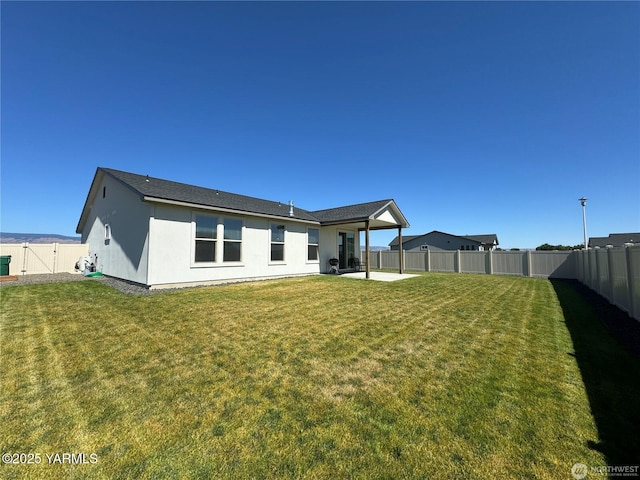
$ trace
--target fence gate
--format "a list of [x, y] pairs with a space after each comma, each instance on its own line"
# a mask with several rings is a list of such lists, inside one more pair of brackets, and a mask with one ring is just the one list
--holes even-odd
[[0, 244], [0, 255], [11, 255], [11, 261], [9, 269], [11, 275], [67, 273], [74, 273], [76, 263], [81, 256], [88, 256], [89, 245], [85, 244], [65, 244], [55, 243], [41, 244], [23, 243], [21, 244]]

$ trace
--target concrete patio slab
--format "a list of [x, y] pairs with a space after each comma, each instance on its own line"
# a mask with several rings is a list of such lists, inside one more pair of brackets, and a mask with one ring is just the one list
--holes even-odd
[[[419, 276], [414, 274], [404, 274], [384, 272], [370, 272], [370, 280], [382, 281], [389, 282], [401, 280]], [[344, 277], [359, 279], [366, 279], [366, 272], [357, 272], [353, 273], [347, 273], [341, 275]]]

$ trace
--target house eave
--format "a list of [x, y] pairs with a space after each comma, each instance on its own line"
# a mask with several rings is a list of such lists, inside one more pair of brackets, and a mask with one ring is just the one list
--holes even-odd
[[359, 224], [365, 222], [368, 218], [369, 217], [365, 217], [363, 218], [345, 219], [329, 221], [324, 221], [320, 222], [320, 225], [325, 226], [333, 226], [342, 225]]
[[321, 222], [302, 219], [296, 217], [271, 215], [267, 214], [248, 211], [232, 209], [221, 207], [204, 205], [195, 203], [173, 200], [150, 196], [144, 196], [142, 200], [152, 203], [158, 203], [189, 208], [225, 213], [229, 213], [239, 215], [247, 215], [264, 218], [275, 219], [282, 221], [286, 219], [288, 221], [314, 225], [320, 225]]
[[85, 225], [91, 209], [93, 205], [93, 202], [97, 194], [97, 186], [99, 183], [98, 179], [102, 180], [104, 173], [101, 168], [97, 168], [86, 198], [81, 213], [76, 229], [76, 234], [82, 234]]

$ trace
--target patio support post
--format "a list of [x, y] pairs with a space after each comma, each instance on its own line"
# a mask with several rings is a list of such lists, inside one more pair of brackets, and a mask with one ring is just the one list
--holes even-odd
[[399, 273], [403, 275], [404, 267], [404, 256], [403, 247], [402, 232], [402, 228], [400, 225], [398, 228], [399, 255]]
[[365, 251], [366, 273], [366, 279], [370, 279], [370, 240], [369, 236], [370, 228], [370, 224], [369, 220], [365, 220]]

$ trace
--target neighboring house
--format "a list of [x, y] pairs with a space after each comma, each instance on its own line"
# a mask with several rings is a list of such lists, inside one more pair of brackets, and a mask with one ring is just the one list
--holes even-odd
[[384, 200], [317, 211], [308, 211], [291, 205], [104, 168], [97, 168], [76, 231], [89, 246], [89, 251], [96, 265], [104, 274], [153, 287], [214, 283], [238, 280], [315, 274], [327, 272], [329, 259], [338, 258], [342, 269], [347, 268], [360, 250], [360, 230], [368, 240], [370, 229], [398, 228], [398, 235], [409, 223], [393, 200]]
[[[434, 230], [426, 234], [402, 237], [403, 247], [404, 251], [449, 250], [477, 250], [486, 251], [491, 250], [499, 244], [498, 239], [496, 234], [458, 236]], [[398, 236], [389, 243], [391, 250], [398, 250]]]
[[589, 237], [589, 247], [594, 248], [602, 248], [610, 246], [615, 247], [629, 245], [640, 245], [640, 233], [620, 233], [616, 234], [611, 234], [607, 237]]

